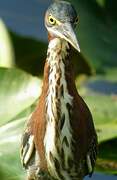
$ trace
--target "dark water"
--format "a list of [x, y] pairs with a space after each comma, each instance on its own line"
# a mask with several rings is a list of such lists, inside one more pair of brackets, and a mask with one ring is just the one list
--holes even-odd
[[45, 39], [48, 37], [44, 34], [46, 34], [46, 31], [44, 25], [44, 13], [51, 1], [52, 0], [0, 0], [0, 16], [5, 22], [12, 30], [24, 35], [27, 35], [32, 36], [38, 38]]
[[83, 180], [117, 180], [117, 176], [113, 176], [105, 175], [97, 173], [95, 173], [92, 177], [92, 178], [87, 177]]
[[[40, 38], [45, 40], [48, 37], [44, 34], [46, 34], [46, 32], [43, 21], [44, 13], [46, 9], [51, 1], [52, 0], [0, 0], [0, 16], [10, 28], [14, 31], [23, 35], [34, 36], [32, 37]], [[115, 176], [110, 176], [99, 174], [94, 174], [91, 179], [94, 180], [117, 180], [117, 177]], [[86, 177], [85, 180], [90, 180], [90, 178]]]
[[100, 93], [107, 95], [117, 94], [117, 82], [113, 82], [105, 80], [96, 80], [95, 82], [91, 82], [87, 83], [87, 87], [93, 91], [93, 92]]

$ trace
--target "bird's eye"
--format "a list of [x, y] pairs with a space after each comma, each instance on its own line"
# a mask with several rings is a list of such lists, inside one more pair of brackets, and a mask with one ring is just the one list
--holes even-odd
[[51, 25], [55, 25], [56, 23], [56, 21], [50, 14], [49, 18], [49, 22]]

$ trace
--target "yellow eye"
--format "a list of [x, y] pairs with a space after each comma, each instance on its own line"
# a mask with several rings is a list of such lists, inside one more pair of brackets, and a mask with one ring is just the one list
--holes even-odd
[[49, 22], [51, 25], [55, 25], [56, 23], [56, 21], [50, 14], [49, 18]]

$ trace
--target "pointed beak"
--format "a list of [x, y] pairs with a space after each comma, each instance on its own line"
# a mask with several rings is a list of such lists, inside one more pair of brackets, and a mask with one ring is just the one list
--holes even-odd
[[70, 23], [64, 23], [66, 24], [61, 24], [62, 28], [62, 30], [61, 34], [65, 40], [69, 42], [79, 53], [80, 51], [80, 49], [78, 41], [75, 33], [73, 29], [73, 28]]
[[79, 52], [80, 52], [80, 49], [78, 41], [76, 35], [74, 31], [74, 29], [71, 24], [72, 23], [68, 23], [69, 22], [65, 23], [60, 23], [59, 25], [51, 27], [47, 27], [48, 31], [57, 36], [61, 38], [66, 40], [68, 42]]

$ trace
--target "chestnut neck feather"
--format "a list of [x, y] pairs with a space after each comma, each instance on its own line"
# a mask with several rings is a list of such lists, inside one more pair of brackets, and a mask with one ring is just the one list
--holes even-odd
[[[63, 60], [62, 58], [62, 60], [65, 66], [65, 74], [66, 80], [68, 84], [68, 89], [71, 93], [72, 95], [74, 90], [76, 92], [77, 92], [75, 82], [75, 78], [73, 65], [72, 58], [73, 50], [72, 46], [68, 43], [69, 49], [66, 50], [68, 51], [66, 57], [65, 56]], [[51, 53], [47, 53], [46, 64], [45, 62], [44, 73], [43, 86], [47, 86], [45, 87], [47, 87], [49, 74], [49, 70], [51, 65], [48, 62], [48, 58], [50, 54]], [[48, 33], [48, 37], [49, 43], [56, 38], [55, 36], [50, 34], [51, 33]], [[43, 87], [44, 91], [46, 89]], [[49, 47], [48, 48], [49, 50]], [[62, 47], [61, 48], [62, 50]]]

